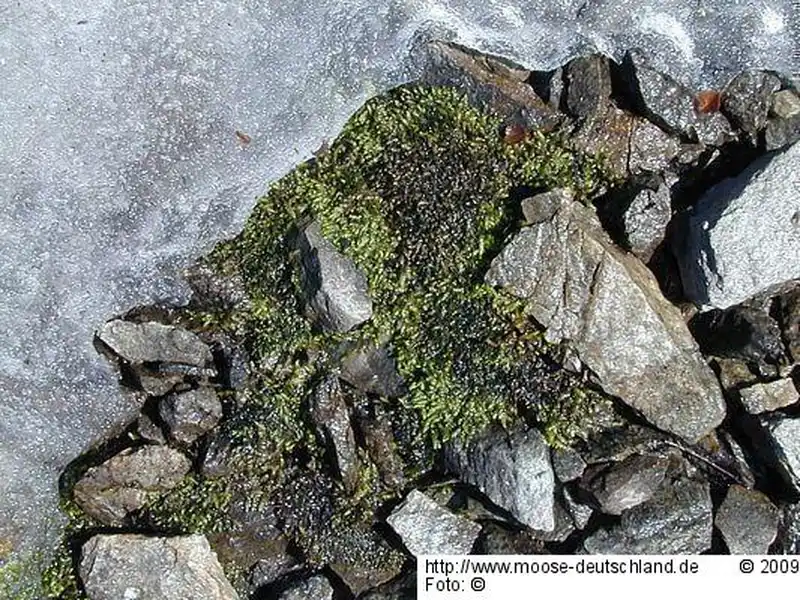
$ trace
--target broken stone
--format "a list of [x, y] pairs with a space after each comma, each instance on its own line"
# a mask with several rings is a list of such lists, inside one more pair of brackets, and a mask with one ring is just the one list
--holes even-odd
[[761, 416], [761, 422], [769, 444], [769, 449], [761, 448], [762, 454], [768, 454], [788, 485], [796, 492], [800, 492], [800, 420], [776, 415]]
[[609, 102], [605, 107], [592, 118], [580, 123], [574, 131], [569, 135], [569, 141], [572, 147], [582, 152], [592, 155], [602, 154], [604, 158], [604, 163], [614, 176], [623, 179], [627, 178], [631, 136], [639, 119], [631, 113], [621, 109]]
[[207, 386], [202, 386], [196, 389], [171, 394], [161, 399], [159, 403], [159, 414], [171, 438], [176, 441], [185, 444], [190, 444], [213, 429], [219, 421], [222, 415], [222, 406], [215, 391]]
[[572, 492], [566, 489], [563, 490], [565, 508], [569, 513], [572, 519], [574, 527], [579, 530], [583, 530], [586, 526], [594, 513], [594, 509], [590, 506], [577, 501]]
[[141, 365], [145, 363], [170, 363], [203, 367], [212, 361], [211, 350], [195, 334], [183, 329], [154, 322], [136, 323], [120, 320], [114, 320], [106, 323], [97, 333], [98, 339], [111, 349], [114, 354], [133, 365]]
[[488, 522], [483, 526], [483, 530], [476, 549], [476, 554], [485, 555], [540, 555], [548, 553], [545, 547], [545, 542], [536, 538], [530, 530], [512, 530], [496, 522]]
[[701, 198], [692, 211], [686, 213], [676, 229], [684, 234], [675, 239], [674, 247], [686, 296], [695, 303], [706, 307], [728, 308], [770, 287], [800, 277], [800, 234], [800, 195], [796, 194], [800, 186], [800, 143], [781, 153], [771, 153], [759, 158], [740, 174], [715, 185]]
[[610, 100], [612, 89], [610, 67], [608, 58], [598, 53], [573, 59], [564, 68], [566, 110], [571, 116], [582, 120], [592, 118], [605, 108]]
[[746, 410], [753, 415], [776, 410], [792, 405], [800, 399], [800, 395], [791, 379], [781, 379], [768, 383], [758, 384], [740, 390], [741, 400]]
[[527, 80], [528, 83], [542, 100], [552, 109], [558, 112], [563, 104], [564, 89], [563, 70], [560, 66], [559, 68], [549, 71], [532, 71]]
[[556, 477], [562, 484], [580, 478], [586, 467], [586, 463], [579, 453], [574, 449], [567, 447], [568, 448], [551, 449], [551, 461], [553, 470]]
[[[676, 158], [681, 150], [681, 143], [654, 124], [644, 119], [636, 118], [630, 137], [630, 147], [627, 167], [629, 174], [638, 175], [646, 173], [661, 173], [666, 169], [672, 160]], [[702, 150], [702, 146], [698, 145], [694, 147]]]
[[444, 508], [420, 491], [412, 490], [401, 505], [397, 507], [387, 519], [387, 522], [400, 537], [410, 553], [416, 557], [425, 554], [469, 554], [481, 529], [478, 524], [459, 516]]
[[794, 143], [800, 139], [800, 97], [795, 91], [786, 89], [773, 94], [770, 116], [765, 131], [765, 147], [767, 151], [780, 149]]
[[590, 554], [699, 554], [711, 548], [713, 519], [710, 489], [707, 483], [684, 478], [673, 480], [666, 480], [653, 498], [622, 513], [621, 522], [610, 529], [599, 529], [584, 541], [585, 550]]
[[727, 494], [716, 515], [715, 524], [722, 534], [731, 554], [758, 555], [767, 554], [770, 546], [777, 536], [779, 517], [779, 511], [764, 494], [755, 490], [750, 490], [738, 485], [733, 485], [728, 488]]
[[649, 262], [654, 252], [664, 239], [667, 227], [671, 219], [671, 200], [669, 188], [662, 182], [655, 190], [644, 188], [636, 195], [623, 216], [623, 224], [627, 242], [632, 253], [645, 263]]
[[622, 461], [608, 465], [596, 464], [589, 466], [584, 473], [580, 485], [595, 497], [603, 512], [608, 514], [617, 515], [652, 498], [664, 479], [669, 463], [667, 458], [658, 456], [637, 454], [628, 457]]
[[95, 535], [83, 546], [80, 567], [80, 577], [87, 594], [93, 600], [153, 599], [166, 600], [238, 600], [238, 596], [226, 578], [204, 535], [192, 535], [173, 537], [150, 537], [132, 534]]
[[180, 452], [165, 446], [150, 445], [124, 450], [100, 465], [89, 469], [78, 481], [73, 488], [73, 499], [90, 516], [107, 525], [121, 526], [129, 513], [142, 507], [147, 500], [150, 493], [168, 491], [177, 485], [189, 471], [191, 467], [191, 461]]
[[339, 377], [362, 392], [391, 398], [403, 396], [406, 392], [406, 386], [397, 369], [396, 363], [387, 347], [370, 345], [364, 348], [360, 348], [348, 354], [342, 361]]
[[354, 435], [350, 422], [350, 411], [343, 395], [338, 379], [334, 377], [330, 377], [321, 382], [311, 398], [310, 414], [317, 431], [333, 461], [335, 473], [342, 481], [346, 490], [350, 493], [354, 491], [358, 483], [359, 463]]
[[166, 438], [160, 427], [145, 413], [141, 413], [137, 420], [137, 430], [142, 439], [158, 444], [166, 444]]
[[322, 575], [316, 575], [293, 583], [279, 595], [279, 600], [331, 600], [334, 594], [334, 590], [326, 577]]
[[359, 600], [407, 600], [416, 597], [417, 591], [417, 582], [416, 571], [412, 570], [387, 583], [366, 592], [361, 596], [359, 596]]
[[372, 316], [372, 301], [368, 293], [368, 284], [366, 278], [358, 269], [352, 260], [342, 254], [327, 240], [323, 237], [318, 223], [313, 222], [302, 229], [297, 240], [297, 245], [301, 255], [302, 271], [302, 286], [311, 318], [320, 324], [327, 331], [346, 332], [369, 320]]
[[702, 437], [721, 422], [726, 412], [718, 382], [698, 351], [679, 310], [664, 299], [652, 274], [640, 261], [617, 248], [606, 235], [592, 209], [564, 198], [552, 218], [522, 229], [506, 246], [493, 262], [486, 276], [487, 283], [508, 289], [511, 293], [526, 300], [529, 313], [546, 328], [545, 339], [555, 343], [567, 338], [578, 352], [582, 362], [598, 375], [605, 391], [619, 397], [658, 427], [693, 441]]
[[757, 145], [759, 134], [766, 126], [773, 95], [781, 86], [780, 79], [773, 74], [765, 71], [745, 71], [730, 81], [723, 92], [722, 105], [722, 111], [730, 120], [733, 124], [746, 133], [752, 145]]
[[541, 434], [535, 429], [508, 434], [489, 434], [466, 446], [459, 443], [452, 443], [445, 449], [445, 461], [447, 469], [458, 476], [461, 480], [476, 487], [498, 506], [506, 510], [522, 523], [536, 530], [551, 531], [555, 528], [554, 504], [555, 481], [550, 463], [549, 450]]

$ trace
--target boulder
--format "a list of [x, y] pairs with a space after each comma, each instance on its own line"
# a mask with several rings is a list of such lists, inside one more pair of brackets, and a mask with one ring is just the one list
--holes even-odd
[[606, 235], [593, 210], [562, 195], [555, 205], [549, 200], [538, 221], [516, 234], [492, 263], [486, 277], [487, 283], [504, 288], [527, 301], [527, 312], [546, 328], [545, 338], [552, 343], [568, 339], [579, 353], [581, 361], [597, 374], [605, 391], [619, 397], [659, 428], [694, 441], [705, 435], [721, 422], [726, 412], [718, 382], [698, 351], [678, 309], [664, 299], [652, 274], [639, 260], [616, 247]]
[[800, 196], [797, 192], [800, 187], [800, 144], [795, 144], [785, 151], [764, 155], [735, 177], [723, 181], [711, 188], [679, 222], [676, 228], [682, 234], [674, 239], [674, 250], [679, 265], [684, 291], [688, 299], [707, 308], [728, 308], [770, 287], [800, 277]]
[[222, 417], [222, 406], [213, 388], [205, 386], [179, 393], [173, 393], [161, 399], [159, 403], [159, 414], [166, 428], [171, 439], [186, 445], [190, 444], [213, 429]]
[[80, 578], [90, 600], [156, 599], [165, 600], [238, 600], [238, 595], [227, 580], [217, 559], [203, 535], [192, 535], [172, 537], [150, 537], [132, 534], [97, 535], [89, 539], [82, 548], [80, 567]]
[[142, 507], [147, 500], [150, 493], [168, 491], [177, 485], [189, 471], [191, 467], [191, 461], [179, 451], [165, 446], [148, 445], [124, 450], [98, 466], [90, 468], [76, 483], [73, 489], [73, 499], [91, 517], [107, 525], [120, 527], [129, 513]]
[[302, 285], [310, 317], [327, 331], [346, 332], [369, 320], [372, 316], [372, 301], [368, 293], [368, 283], [366, 278], [351, 260], [342, 254], [327, 240], [323, 237], [318, 222], [312, 222], [303, 228], [297, 237], [296, 244], [301, 256]]
[[400, 506], [396, 508], [387, 519], [387, 522], [402, 540], [409, 552], [416, 557], [425, 554], [469, 554], [481, 529], [480, 525], [451, 512], [418, 490], [412, 490]]
[[780, 379], [769, 383], [757, 384], [739, 390], [742, 402], [746, 410], [752, 414], [759, 414], [765, 412], [773, 411], [790, 406], [796, 403], [800, 397], [794, 383], [791, 379]]
[[728, 488], [726, 496], [716, 514], [715, 524], [721, 533], [731, 554], [759, 555], [767, 554], [770, 546], [777, 536], [779, 520], [779, 511], [763, 493], [737, 485], [733, 485]]
[[555, 528], [554, 503], [555, 480], [550, 462], [549, 450], [543, 436], [535, 429], [508, 434], [502, 433], [491, 433], [467, 445], [455, 442], [445, 448], [445, 467], [465, 482], [475, 486], [494, 503], [507, 511], [520, 522], [536, 530], [551, 531]]

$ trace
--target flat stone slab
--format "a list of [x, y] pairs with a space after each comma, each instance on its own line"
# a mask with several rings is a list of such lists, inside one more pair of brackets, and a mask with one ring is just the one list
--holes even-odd
[[190, 365], [202, 367], [213, 360], [210, 348], [193, 333], [183, 329], [154, 322], [138, 323], [121, 320], [113, 320], [104, 324], [97, 333], [97, 337], [113, 351], [116, 355], [130, 363], [137, 365], [145, 363], [170, 363]]

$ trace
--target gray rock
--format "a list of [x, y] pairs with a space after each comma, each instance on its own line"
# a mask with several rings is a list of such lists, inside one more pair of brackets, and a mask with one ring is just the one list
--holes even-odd
[[551, 542], [560, 543], [565, 541], [576, 529], [572, 514], [568, 509], [561, 490], [556, 489], [556, 496], [557, 499], [554, 505], [554, 529], [547, 531], [538, 530], [534, 529], [530, 530], [531, 537], [544, 542]]
[[302, 580], [293, 584], [279, 595], [279, 600], [332, 600], [334, 591], [330, 583], [326, 577], [322, 575], [316, 575]]
[[476, 554], [485, 555], [535, 555], [548, 554], [543, 540], [537, 539], [531, 530], [511, 530], [499, 523], [490, 521], [484, 524], [482, 534], [476, 550]]
[[702, 359], [678, 309], [664, 299], [652, 274], [639, 260], [616, 247], [604, 232], [592, 210], [578, 203], [564, 199], [552, 218], [521, 230], [492, 263], [485, 279], [489, 284], [506, 288], [515, 295], [526, 300], [529, 313], [546, 328], [545, 338], [553, 343], [567, 338], [577, 350], [582, 361], [599, 376], [603, 388], [639, 411], [652, 423], [665, 430], [691, 440], [699, 439], [719, 424], [725, 415], [725, 407], [716, 378]]
[[237, 600], [238, 596], [226, 578], [218, 561], [204, 536], [196, 535], [173, 537], [148, 537], [141, 535], [126, 534], [122, 535], [98, 535], [93, 537], [83, 546], [80, 568], [80, 576], [88, 596], [93, 600], [121, 600], [125, 599], [156, 600]]
[[171, 394], [161, 399], [159, 403], [159, 414], [172, 440], [185, 444], [190, 444], [213, 429], [219, 421], [222, 415], [222, 406], [213, 388], [206, 386], [201, 386], [196, 389]]
[[627, 244], [633, 254], [645, 263], [649, 261], [657, 247], [661, 244], [665, 237], [667, 228], [672, 216], [670, 190], [665, 183], [661, 182], [656, 189], [643, 188], [634, 198], [623, 215], [622, 223]]
[[339, 476], [347, 492], [352, 494], [358, 483], [359, 464], [355, 439], [350, 420], [350, 412], [341, 389], [338, 379], [334, 376], [326, 379], [320, 383], [311, 398], [310, 415], [318, 433], [334, 463], [335, 475]]
[[781, 514], [781, 522], [776, 543], [778, 553], [785, 554], [796, 555], [800, 554], [800, 503], [793, 503], [784, 505]]
[[396, 579], [364, 593], [363, 595], [359, 596], [359, 600], [407, 600], [416, 598], [417, 590], [417, 582], [416, 571], [412, 571], [401, 576]]
[[612, 88], [609, 59], [598, 53], [573, 59], [563, 68], [565, 85], [566, 110], [572, 116], [579, 119], [588, 119], [593, 117], [605, 108], [611, 98]]
[[769, 287], [800, 277], [800, 196], [797, 192], [800, 187], [800, 143], [783, 152], [768, 154], [757, 160], [738, 176], [719, 183], [706, 193], [678, 227], [686, 236], [676, 240], [675, 251], [686, 296], [697, 304], [707, 307], [725, 308], [739, 303]]
[[137, 431], [140, 437], [143, 439], [156, 444], [166, 444], [167, 440], [161, 428], [145, 413], [140, 413], [140, 414], [137, 420]]
[[771, 115], [780, 119], [790, 119], [800, 114], [800, 96], [794, 91], [788, 89], [779, 91], [772, 96]]
[[681, 135], [690, 140], [709, 145], [720, 146], [734, 138], [730, 124], [721, 113], [700, 114], [695, 110], [693, 93], [671, 77], [654, 69], [639, 50], [631, 50], [626, 53], [622, 67], [624, 77], [641, 113], [654, 123], [669, 133]]
[[800, 139], [800, 97], [794, 90], [782, 90], [773, 95], [772, 107], [765, 131], [765, 148], [769, 151], [779, 149], [794, 143]]
[[785, 408], [797, 402], [800, 397], [794, 383], [791, 379], [781, 379], [768, 383], [754, 385], [740, 390], [741, 400], [746, 410], [753, 415]]
[[712, 537], [712, 504], [709, 487], [707, 483], [682, 478], [674, 481], [666, 481], [652, 499], [623, 513], [619, 524], [609, 530], [601, 529], [589, 536], [584, 542], [584, 549], [591, 554], [698, 554], [711, 548]]
[[389, 350], [383, 346], [369, 345], [363, 348], [356, 349], [345, 356], [341, 363], [340, 378], [362, 392], [387, 397], [398, 397], [404, 395], [407, 390], [404, 382], [397, 369], [396, 363]]
[[764, 494], [755, 490], [750, 490], [738, 485], [732, 485], [728, 490], [725, 498], [717, 512], [715, 524], [722, 534], [731, 554], [766, 554], [770, 546], [777, 536], [779, 517], [779, 511]]
[[571, 491], [563, 490], [565, 508], [569, 513], [572, 519], [575, 529], [583, 530], [586, 526], [594, 513], [594, 509], [592, 507], [577, 501]]
[[666, 169], [672, 160], [676, 158], [681, 150], [681, 143], [654, 124], [644, 119], [636, 119], [630, 135], [629, 152], [627, 169], [633, 176], [645, 173], [661, 173]]
[[[608, 102], [605, 106], [596, 113], [592, 118], [580, 121], [574, 131], [569, 135], [569, 143], [575, 149], [590, 155], [602, 154], [604, 158], [604, 164], [615, 176], [625, 180], [628, 174], [631, 137], [637, 125], [642, 119]], [[653, 149], [652, 155], [658, 152], [658, 149]]]
[[779, 317], [782, 336], [785, 341], [787, 349], [792, 359], [795, 363], [800, 363], [800, 284], [794, 286], [779, 298]]
[[564, 448], [562, 449], [551, 449], [551, 462], [554, 473], [556, 477], [562, 484], [580, 478], [586, 467], [586, 463], [579, 453], [575, 450], [571, 448]]
[[266, 586], [273, 583], [278, 579], [283, 576], [303, 568], [303, 564], [290, 554], [284, 551], [278, 551], [270, 554], [269, 558], [264, 558], [260, 559], [252, 566], [248, 575], [248, 579], [251, 589], [256, 590], [260, 587]]
[[195, 334], [183, 329], [154, 322], [136, 323], [120, 320], [114, 320], [105, 323], [97, 333], [98, 339], [111, 349], [114, 354], [131, 364], [138, 365], [145, 363], [171, 363], [203, 367], [212, 361], [211, 350]]
[[327, 331], [346, 332], [372, 318], [372, 301], [368, 293], [368, 283], [365, 276], [358, 269], [351, 259], [343, 255], [327, 240], [322, 236], [319, 224], [313, 221], [301, 231], [297, 240], [297, 246], [301, 254], [302, 268], [302, 285], [311, 317]]
[[535, 530], [552, 531], [555, 526], [554, 507], [555, 499], [554, 495], [555, 483], [549, 456], [549, 450], [541, 434], [535, 430], [517, 432], [508, 436], [504, 434], [488, 435], [466, 446], [455, 442], [445, 449], [445, 460], [447, 468], [465, 482], [474, 485], [493, 502], [510, 513], [519, 521]]
[[775, 462], [776, 466], [788, 485], [792, 487], [795, 491], [800, 492], [800, 419], [789, 418], [780, 416], [762, 416], [761, 421], [766, 433], [772, 458]]
[[124, 450], [100, 465], [89, 469], [77, 482], [73, 489], [74, 500], [88, 515], [107, 525], [120, 526], [129, 513], [142, 507], [151, 492], [162, 492], [174, 488], [191, 469], [191, 461], [180, 452], [165, 446], [149, 445], [137, 448]]
[[411, 554], [415, 556], [426, 554], [469, 554], [481, 529], [480, 525], [457, 515], [446, 509], [418, 490], [412, 490], [401, 505], [397, 507], [387, 519], [387, 522], [400, 537]]
[[636, 454], [628, 457], [620, 462], [609, 465], [595, 464], [588, 467], [582, 477], [581, 486], [595, 497], [603, 512], [608, 514], [617, 515], [652, 498], [664, 479], [669, 463], [668, 458], [657, 456]]
[[550, 71], [532, 71], [526, 81], [546, 104], [555, 111], [560, 111], [561, 107], [564, 103], [564, 80], [563, 69], [560, 67]]
[[501, 58], [484, 55], [457, 44], [437, 40], [427, 44], [428, 60], [420, 80], [426, 85], [454, 87], [467, 95], [471, 103], [499, 116], [505, 120], [523, 125], [527, 128], [551, 130], [561, 122], [563, 116], [542, 100], [526, 82], [530, 71]]
[[722, 101], [722, 110], [735, 126], [745, 132], [753, 145], [758, 144], [759, 134], [766, 126], [768, 113], [770, 109], [774, 92], [780, 89], [781, 83], [779, 78], [774, 74], [764, 71], [745, 71], [731, 80], [725, 88]]

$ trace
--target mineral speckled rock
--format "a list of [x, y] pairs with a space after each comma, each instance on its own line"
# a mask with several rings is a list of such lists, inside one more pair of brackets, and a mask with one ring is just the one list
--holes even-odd
[[715, 525], [721, 532], [731, 554], [766, 554], [777, 534], [779, 521], [779, 511], [763, 493], [737, 485], [732, 485], [728, 490], [725, 498], [716, 514]]
[[795, 144], [785, 151], [765, 155], [754, 162], [739, 175], [721, 182], [709, 190], [685, 217], [677, 228], [685, 234], [676, 239], [675, 251], [686, 296], [697, 304], [709, 307], [725, 308], [739, 303], [769, 287], [800, 277], [800, 193], [800, 144]]
[[757, 384], [739, 390], [742, 402], [746, 410], [752, 414], [759, 414], [784, 408], [796, 403], [800, 397], [794, 383], [791, 379], [780, 379], [769, 383]]
[[100, 465], [89, 469], [74, 486], [73, 495], [75, 502], [89, 515], [105, 524], [116, 526], [121, 525], [128, 514], [144, 505], [150, 492], [163, 492], [175, 487], [189, 471], [191, 466], [190, 460], [180, 452], [169, 447], [149, 445], [133, 449], [124, 450]]
[[346, 490], [352, 494], [358, 482], [358, 472], [359, 466], [356, 443], [350, 420], [350, 412], [337, 377], [329, 377], [320, 383], [311, 398], [310, 409], [311, 418], [321, 439], [329, 455], [333, 460], [336, 475], [341, 479]]
[[734, 125], [746, 133], [753, 144], [757, 144], [760, 132], [766, 127], [768, 113], [770, 109], [774, 92], [780, 89], [780, 79], [774, 74], [764, 71], [754, 71], [750, 70], [737, 75], [725, 88], [722, 101], [722, 109]]
[[562, 197], [558, 209], [550, 218], [524, 228], [510, 241], [491, 265], [485, 279], [489, 284], [507, 289], [513, 294], [526, 300], [529, 313], [546, 328], [546, 340], [556, 342], [566, 338], [576, 348], [582, 361], [599, 376], [604, 389], [638, 410], [657, 427], [691, 440], [699, 439], [719, 424], [725, 416], [725, 408], [717, 380], [700, 355], [678, 309], [664, 299], [652, 274], [639, 260], [616, 247], [606, 235], [592, 209]]
[[179, 393], [174, 393], [162, 398], [159, 404], [159, 414], [172, 439], [183, 444], [190, 444], [213, 429], [219, 421], [222, 415], [222, 406], [213, 388], [206, 386], [201, 386], [198, 388]]
[[129, 363], [136, 365], [147, 363], [170, 363], [190, 365], [201, 367], [212, 361], [211, 350], [195, 334], [180, 328], [153, 322], [137, 323], [120, 320], [113, 320], [105, 324], [97, 333], [97, 337], [118, 356]]
[[772, 107], [764, 134], [766, 150], [770, 151], [782, 148], [794, 143], [800, 139], [800, 97], [794, 90], [780, 90], [773, 96]]
[[682, 478], [674, 481], [666, 481], [652, 499], [624, 512], [618, 525], [596, 531], [584, 541], [584, 549], [591, 554], [698, 554], [711, 548], [713, 517], [709, 484]]
[[665, 237], [667, 228], [672, 216], [670, 191], [666, 183], [660, 182], [655, 189], [643, 188], [635, 196], [625, 212], [622, 219], [626, 242], [632, 253], [645, 263], [649, 261], [657, 247], [661, 244]]
[[644, 119], [637, 118], [630, 136], [628, 162], [627, 169], [633, 175], [639, 175], [645, 173], [659, 173], [664, 171], [673, 159], [677, 157], [681, 147], [680, 143], [675, 137], [671, 136], [654, 124]]
[[604, 513], [617, 515], [650, 499], [664, 480], [669, 462], [667, 458], [656, 456], [635, 454], [619, 462], [608, 465], [598, 464], [589, 466], [584, 473], [580, 485], [595, 498]]
[[365, 276], [358, 269], [351, 259], [343, 255], [327, 240], [323, 237], [318, 223], [312, 222], [301, 230], [296, 242], [302, 257], [302, 277], [303, 289], [311, 316], [320, 323], [328, 331], [346, 332], [372, 318], [372, 301], [368, 293], [368, 284]]
[[238, 600], [238, 595], [227, 580], [217, 559], [204, 536], [194, 535], [171, 537], [147, 537], [143, 535], [123, 534], [119, 535], [95, 535], [83, 546], [80, 567], [80, 577], [90, 600], [126, 600], [131, 599], [176, 600]]
[[579, 478], [583, 473], [586, 467], [586, 463], [579, 453], [574, 449], [567, 447], [568, 448], [551, 449], [551, 462], [554, 473], [556, 477], [562, 484]]
[[554, 495], [555, 483], [549, 455], [549, 450], [541, 434], [534, 429], [507, 435], [503, 433], [490, 434], [465, 446], [456, 442], [446, 448], [446, 467], [463, 481], [475, 486], [495, 504], [511, 513], [516, 519], [535, 530], [551, 531], [555, 528], [554, 507]]
[[788, 485], [792, 487], [796, 492], [800, 492], [800, 419], [778, 416], [769, 415], [761, 417], [761, 422], [764, 427], [770, 447], [771, 455], [778, 469]]
[[412, 555], [417, 556], [425, 554], [469, 554], [481, 529], [480, 525], [451, 512], [418, 490], [412, 490], [401, 505], [397, 507], [387, 519], [387, 522], [402, 540], [404, 545]]
[[334, 590], [326, 577], [322, 575], [316, 575], [293, 583], [277, 597], [280, 600], [331, 600], [334, 594]]
[[612, 88], [609, 58], [598, 54], [593, 54], [572, 59], [563, 69], [565, 85], [566, 110], [573, 117], [580, 119], [591, 118], [604, 108], [611, 98]]

